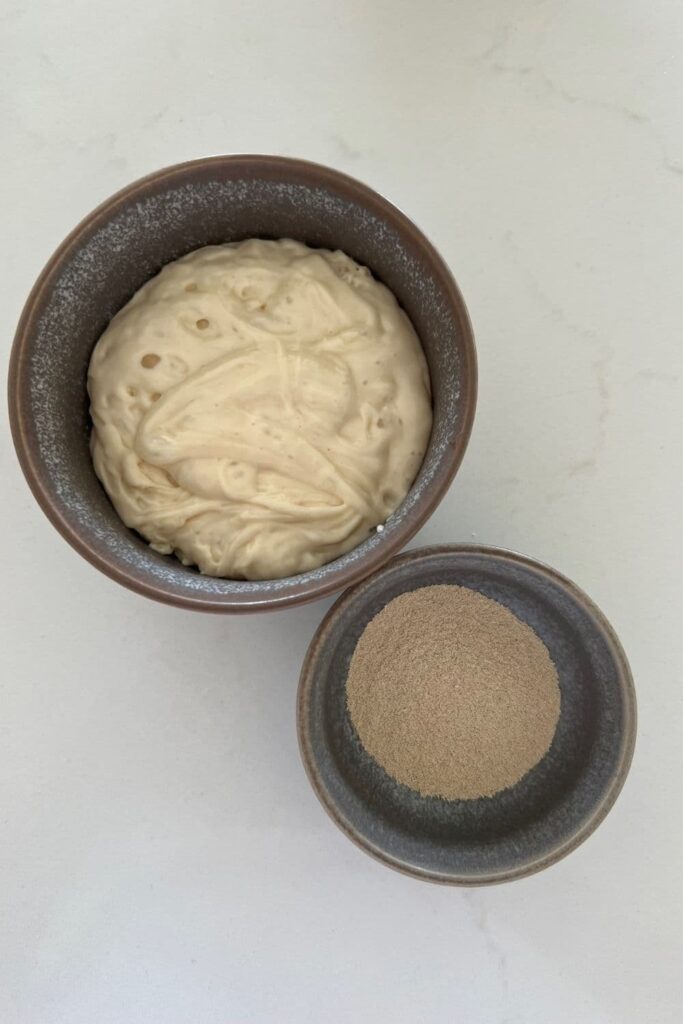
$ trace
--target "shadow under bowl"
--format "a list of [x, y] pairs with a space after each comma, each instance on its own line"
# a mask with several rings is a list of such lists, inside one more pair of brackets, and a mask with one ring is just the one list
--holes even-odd
[[[472, 331], [462, 297], [446, 265], [431, 244], [407, 217], [371, 189], [336, 171], [300, 160], [261, 156], [211, 157], [166, 168], [128, 186], [86, 217], [51, 258], [30, 294], [16, 333], [9, 373], [10, 423], [20, 463], [34, 495], [53, 524], [79, 553], [116, 581], [144, 595], [179, 606], [214, 612], [232, 612], [279, 608], [320, 597], [350, 585], [378, 567], [409, 540], [438, 504], [460, 464], [470, 433], [476, 401], [476, 360]], [[85, 379], [93, 346], [113, 316], [162, 266], [202, 246], [252, 238], [294, 238], [312, 246], [342, 250], [367, 267], [392, 290], [414, 324], [425, 351], [432, 381], [434, 412], [432, 436], [421, 470], [405, 500], [387, 522], [385, 528], [345, 555], [313, 571], [279, 580], [248, 582], [207, 577], [171, 557], [158, 554], [120, 520], [94, 473], [89, 450], [90, 423]]]
[[[507, 881], [544, 869], [577, 847], [601, 822], [616, 799], [628, 772], [635, 743], [636, 702], [627, 659], [609, 623], [584, 593], [557, 572], [520, 555], [496, 549], [470, 546], [446, 546], [414, 550], [398, 557], [343, 595], [320, 624], [302, 667], [298, 699], [298, 732], [303, 762], [315, 792], [334, 821], [359, 846], [385, 864], [421, 878], [443, 883], [474, 885]], [[468, 587], [501, 603], [535, 631], [546, 646], [557, 669], [561, 694], [560, 715], [554, 739], [546, 756], [515, 785], [489, 798], [460, 800], [426, 797], [392, 779], [363, 747], [347, 712], [346, 679], [354, 649], [367, 624], [385, 605], [404, 592], [441, 583]]]

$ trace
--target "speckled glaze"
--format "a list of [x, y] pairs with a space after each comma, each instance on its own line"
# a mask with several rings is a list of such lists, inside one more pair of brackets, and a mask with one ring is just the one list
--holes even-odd
[[[298, 699], [298, 729], [302, 760], [315, 791], [330, 816], [353, 841], [385, 864], [424, 879], [450, 884], [475, 885], [507, 881], [543, 869], [576, 848], [601, 822], [613, 804], [628, 773], [635, 743], [636, 707], [632, 678], [624, 652], [605, 617], [574, 584], [549, 568], [517, 554], [495, 549], [469, 546], [448, 546], [415, 550], [398, 557], [340, 597], [321, 624], [311, 644], [302, 669]], [[347, 713], [346, 678], [354, 648], [367, 623], [392, 599], [402, 593], [435, 583], [467, 586], [499, 602], [534, 629], [546, 645], [557, 668], [561, 692], [561, 711], [555, 736], [548, 754], [518, 784], [489, 798], [459, 801], [424, 796], [394, 781], [363, 748]]]
[[[446, 264], [419, 230], [397, 209], [367, 187], [335, 171], [302, 161], [258, 155], [209, 158], [171, 167], [132, 184], [89, 215], [62, 244], [43, 271], [26, 304], [16, 333], [9, 373], [10, 420], [17, 453], [32, 491], [51, 521], [75, 549], [112, 578], [138, 592], [169, 603], [200, 610], [230, 612], [278, 608], [319, 597], [352, 584], [381, 565], [408, 541], [437, 505], [455, 475], [469, 439], [476, 401], [476, 360], [472, 332], [464, 303]], [[161, 266], [198, 247], [252, 237], [292, 237], [313, 246], [342, 249], [369, 269], [392, 290], [413, 321], [424, 347], [432, 380], [435, 422], [423, 466], [407, 498], [378, 533], [344, 556], [314, 571], [275, 581], [243, 582], [205, 577], [171, 557], [158, 554], [120, 521], [93, 471], [88, 445], [90, 427], [85, 376], [92, 348], [110, 319]]]

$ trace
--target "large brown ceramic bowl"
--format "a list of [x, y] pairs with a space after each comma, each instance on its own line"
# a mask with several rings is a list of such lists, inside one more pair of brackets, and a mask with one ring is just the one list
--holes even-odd
[[[364, 185], [331, 169], [298, 160], [260, 156], [234, 156], [202, 159], [164, 169], [128, 186], [87, 216], [54, 254], [30, 294], [17, 329], [9, 373], [9, 401], [13, 437], [23, 470], [38, 503], [68, 542], [97, 568], [137, 592], [168, 603], [206, 611], [233, 612], [283, 607], [338, 591], [371, 573], [409, 540], [438, 504], [461, 462], [471, 429], [476, 398], [476, 362], [472, 331], [462, 297], [445, 263], [425, 237], [405, 215]], [[164, 264], [204, 245], [256, 237], [292, 237], [314, 246], [343, 250], [367, 267], [393, 291], [415, 325], [425, 351], [431, 375], [434, 404], [433, 432], [421, 470], [404, 502], [388, 520], [383, 532], [372, 536], [354, 550], [316, 570], [273, 581], [246, 582], [212, 578], [154, 551], [120, 520], [94, 473], [89, 451], [90, 424], [85, 376], [93, 346], [112, 317]]]

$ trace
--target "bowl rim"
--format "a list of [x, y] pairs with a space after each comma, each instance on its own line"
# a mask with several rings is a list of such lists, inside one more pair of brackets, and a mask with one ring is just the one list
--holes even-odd
[[[142, 595], [176, 607], [220, 613], [269, 611], [318, 599], [357, 583], [405, 546], [438, 506], [462, 462], [472, 431], [477, 395], [477, 358], [471, 321], [462, 294], [447, 264], [431, 241], [404, 212], [369, 186], [344, 173], [317, 163], [293, 157], [251, 154], [236, 154], [205, 157], [170, 165], [133, 181], [106, 199], [83, 218], [54, 251], [34, 283], [20, 315], [11, 350], [8, 374], [8, 398], [10, 429], [21, 469], [40, 508], [65, 540], [92, 565], [113, 580]], [[205, 595], [179, 594], [163, 584], [112, 563], [105, 553], [62, 515], [43, 476], [31, 437], [27, 398], [30, 374], [26, 352], [47, 295], [64, 262], [77, 250], [85, 235], [101, 226], [122, 207], [143, 197], [148, 192], [184, 180], [188, 174], [202, 175], [213, 170], [230, 178], [245, 174], [302, 180], [327, 186], [372, 210], [385, 220], [401, 228], [427, 254], [445, 292], [462, 337], [463, 363], [461, 388], [462, 422], [457, 438], [445, 451], [438, 474], [424, 489], [419, 501], [381, 545], [364, 557], [321, 579], [297, 584], [297, 576], [291, 576], [292, 586], [260, 597], [257, 589], [248, 592]]]
[[[485, 545], [465, 544], [443, 544], [413, 549], [396, 556], [375, 572], [344, 592], [330, 609], [319, 625], [311, 641], [302, 666], [297, 696], [297, 732], [300, 755], [309, 781], [318, 799], [330, 818], [355, 845], [386, 866], [415, 878], [445, 885], [474, 886], [497, 884], [529, 876], [551, 866], [571, 853], [591, 835], [611, 810], [623, 786], [633, 758], [637, 725], [637, 705], [632, 673], [623, 648], [613, 628], [597, 605], [571, 580], [547, 564], [510, 550]], [[624, 716], [617, 761], [611, 778], [600, 798], [571, 836], [559, 842], [548, 852], [512, 868], [478, 874], [442, 871], [422, 868], [389, 853], [362, 833], [342, 812], [325, 785], [317, 765], [309, 728], [309, 707], [318, 659], [340, 614], [360, 594], [400, 564], [418, 563], [438, 555], [475, 556], [509, 562], [556, 584], [588, 615], [606, 643], [615, 667]]]

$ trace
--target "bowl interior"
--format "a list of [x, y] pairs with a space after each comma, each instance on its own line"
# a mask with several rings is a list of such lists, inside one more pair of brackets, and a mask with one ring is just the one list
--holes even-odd
[[[630, 673], [619, 644], [603, 617], [577, 589], [551, 571], [517, 556], [483, 549], [442, 549], [412, 552], [398, 558], [342, 597], [321, 627], [304, 666], [299, 699], [299, 727], [303, 755], [309, 774], [325, 806], [353, 839], [391, 865], [438, 880], [475, 883], [498, 881], [535, 870], [567, 852], [595, 827], [616, 796], [630, 761], [635, 717]], [[452, 801], [424, 796], [394, 781], [364, 749], [351, 722], [346, 705], [345, 680], [354, 648], [367, 623], [396, 595], [424, 586], [451, 583], [467, 586], [503, 604], [536, 631], [546, 645], [557, 668], [561, 691], [561, 712], [555, 736], [548, 754], [518, 784], [490, 798]]]
[[[10, 383], [14, 435], [22, 463], [38, 499], [58, 527], [80, 551], [120, 581], [153, 596], [190, 606], [275, 606], [340, 588], [380, 564], [412, 535], [448, 485], [466, 446], [474, 408], [475, 378], [473, 345], [465, 308], [450, 275], [434, 250], [406, 217], [367, 188], [340, 174], [303, 162], [275, 158], [237, 157], [208, 159], [168, 169], [132, 185], [89, 216], [54, 256], [29, 300], [18, 331]], [[92, 348], [111, 318], [161, 266], [200, 246], [255, 237], [292, 237], [314, 246], [343, 249], [389, 286], [411, 317], [425, 349], [433, 383], [434, 427], [424, 465], [408, 497], [380, 534], [328, 566], [285, 580], [252, 583], [212, 579], [154, 552], [121, 523], [93, 471], [88, 446], [90, 428], [85, 378]]]

